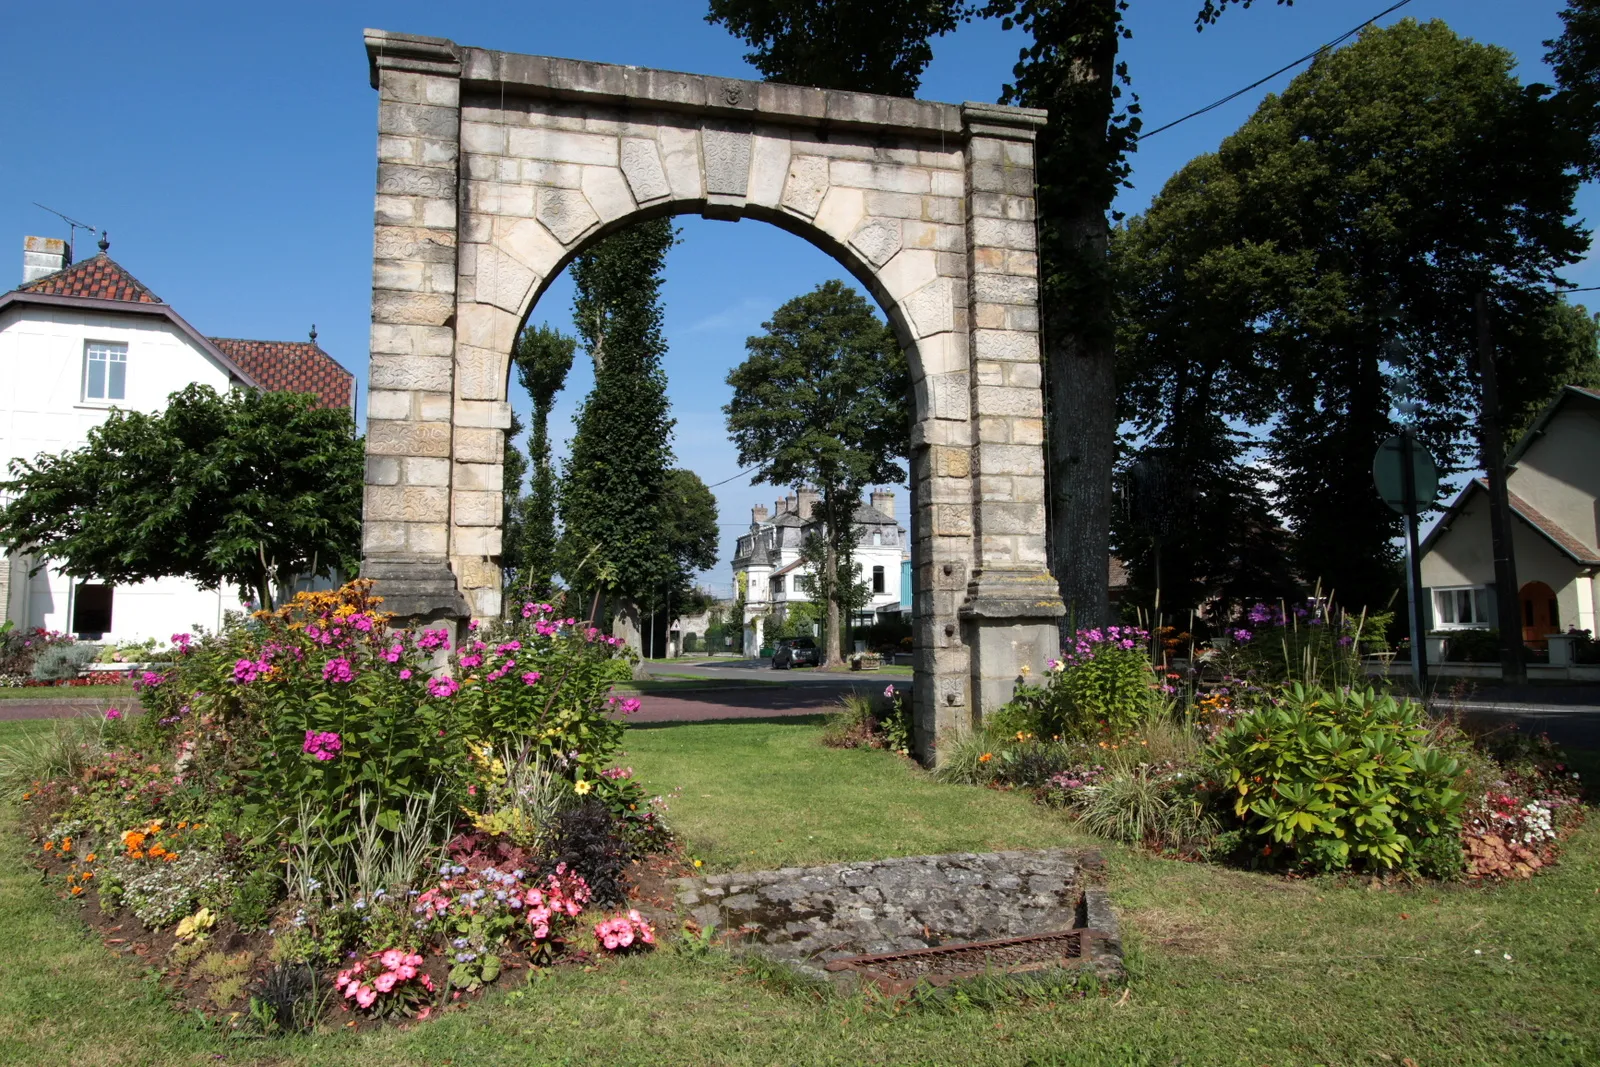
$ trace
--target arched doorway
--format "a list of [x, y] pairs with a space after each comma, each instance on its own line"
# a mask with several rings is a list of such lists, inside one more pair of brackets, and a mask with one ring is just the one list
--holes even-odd
[[995, 105], [952, 105], [495, 52], [424, 37], [369, 31], [366, 38], [379, 122], [363, 574], [377, 578], [388, 608], [410, 618], [495, 617], [500, 613], [501, 484], [509, 352], [530, 307], [570, 260], [599, 237], [644, 218], [692, 212], [719, 219], [756, 219], [778, 225], [829, 252], [879, 301], [908, 355], [916, 396], [911, 461], [916, 749], [927, 758], [940, 731], [965, 727], [1009, 699], [1025, 667], [1039, 672], [1058, 645], [1059, 594], [1046, 568], [1043, 433], [1032, 141], [1044, 113]]
[[1548, 635], [1561, 631], [1557, 594], [1542, 580], [1523, 584], [1519, 592], [1520, 609], [1522, 622], [1522, 638], [1525, 645], [1542, 649], [1546, 647]]

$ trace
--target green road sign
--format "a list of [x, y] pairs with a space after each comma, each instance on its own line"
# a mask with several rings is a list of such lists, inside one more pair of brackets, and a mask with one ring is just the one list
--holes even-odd
[[[1407, 434], [1388, 437], [1379, 447], [1373, 461], [1373, 475], [1379, 495], [1390, 508], [1401, 514], [1414, 514], [1435, 502], [1439, 488], [1439, 476], [1437, 466], [1426, 448]], [[1411, 478], [1411, 500], [1407, 500], [1404, 456], [1408, 451], [1410, 456]]]

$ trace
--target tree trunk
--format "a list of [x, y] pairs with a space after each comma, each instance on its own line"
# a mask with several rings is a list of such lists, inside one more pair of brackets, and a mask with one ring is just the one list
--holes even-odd
[[840, 602], [841, 594], [838, 571], [838, 555], [830, 533], [830, 540], [826, 549], [824, 587], [828, 590], [825, 638], [825, 659], [824, 666], [829, 668], [841, 666], [843, 662], [840, 645]]
[[[1113, 343], [1109, 330], [1084, 331], [1080, 325], [1094, 313], [1081, 306], [1070, 313], [1054, 300], [1044, 314], [1049, 420], [1050, 561], [1067, 610], [1062, 622], [1064, 637], [1073, 629], [1100, 625], [1108, 621], [1109, 541], [1111, 478], [1115, 444], [1117, 399]], [[1107, 240], [1105, 215], [1088, 204], [1065, 233], [1085, 260], [1104, 257]], [[1104, 323], [1111, 319], [1109, 291], [1102, 289], [1094, 301], [1103, 307]]]

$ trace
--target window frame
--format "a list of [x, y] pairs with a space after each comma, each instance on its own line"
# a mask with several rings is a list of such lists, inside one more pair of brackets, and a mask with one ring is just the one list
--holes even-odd
[[[1493, 628], [1490, 617], [1489, 590], [1488, 585], [1457, 585], [1430, 588], [1431, 606], [1433, 614], [1433, 629], [1441, 631], [1477, 629], [1481, 630]], [[1461, 600], [1454, 598], [1461, 593], [1471, 594], [1467, 602], [1472, 607], [1472, 621], [1463, 622], [1459, 619]], [[1446, 595], [1452, 596], [1452, 614], [1457, 618], [1447, 620], [1442, 597]]]
[[[127, 388], [129, 345], [125, 342], [88, 339], [84, 341], [83, 363], [80, 384], [81, 403], [99, 406], [109, 406], [127, 401]], [[103, 365], [101, 386], [103, 395], [97, 396], [91, 394], [91, 373], [95, 362]], [[121, 395], [111, 396], [112, 367], [121, 364]], [[98, 349], [104, 355], [98, 361], [94, 357]]]
[[887, 591], [887, 575], [886, 568], [881, 565], [874, 565], [872, 569], [871, 580], [873, 595], [885, 595]]

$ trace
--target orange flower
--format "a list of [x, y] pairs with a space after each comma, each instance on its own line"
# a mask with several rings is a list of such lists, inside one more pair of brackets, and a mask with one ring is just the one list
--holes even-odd
[[979, 757], [979, 763], [986, 763], [992, 760], [993, 757], [992, 753], [986, 752]]
[[73, 886], [70, 890], [71, 895], [76, 896], [81, 895], [84, 891], [82, 886]]
[[52, 851], [55, 847], [55, 842], [47, 840], [42, 847], [46, 851]]
[[97, 853], [91, 851], [85, 858], [85, 863], [92, 863], [97, 861]]
[[169, 863], [176, 861], [179, 857], [177, 853], [171, 852], [167, 852], [164, 857], [164, 861]]

